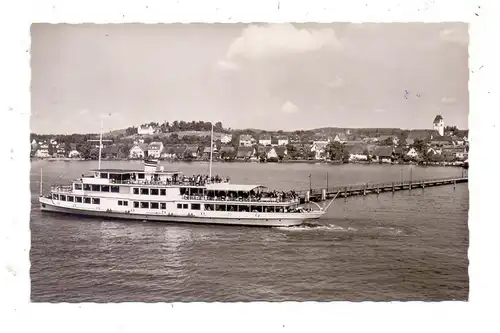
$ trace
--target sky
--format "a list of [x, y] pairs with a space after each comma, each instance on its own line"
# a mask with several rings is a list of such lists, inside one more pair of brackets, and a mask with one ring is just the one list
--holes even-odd
[[408, 129], [431, 128], [436, 114], [442, 114], [446, 125], [455, 125], [463, 130], [468, 128], [469, 97], [468, 92], [468, 26], [463, 23], [380, 23], [362, 24], [340, 23], [326, 24], [312, 23], [308, 24], [90, 24], [33, 24], [31, 28], [31, 104], [31, 132], [43, 134], [98, 133], [102, 118], [105, 131], [140, 125], [145, 122], [184, 121], [221, 121], [226, 128], [254, 128], [286, 131], [324, 127], [364, 128], [369, 127], [390, 127]]

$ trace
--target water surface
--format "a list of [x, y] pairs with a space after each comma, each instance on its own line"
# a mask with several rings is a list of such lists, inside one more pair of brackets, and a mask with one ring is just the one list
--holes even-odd
[[[48, 193], [50, 183], [65, 183], [98, 166], [96, 162], [55, 162], [33, 161], [31, 175], [32, 208], [31, 217], [31, 264], [32, 302], [110, 302], [139, 301], [143, 302], [206, 301], [293, 301], [436, 300], [468, 300], [468, 184], [430, 188], [336, 200], [322, 220], [297, 227], [269, 228], [177, 224], [96, 219], [41, 213], [37, 201], [39, 192], [40, 168], [43, 168], [44, 190]], [[256, 183], [279, 189], [309, 189], [309, 174], [313, 187], [331, 186], [375, 182], [390, 182], [402, 179], [420, 179], [459, 176], [463, 173], [460, 168], [375, 165], [361, 165], [214, 163], [213, 172], [230, 178], [233, 183]], [[190, 174], [208, 172], [207, 163], [163, 163], [166, 169], [178, 169]], [[104, 162], [102, 168], [141, 168], [138, 162]]]

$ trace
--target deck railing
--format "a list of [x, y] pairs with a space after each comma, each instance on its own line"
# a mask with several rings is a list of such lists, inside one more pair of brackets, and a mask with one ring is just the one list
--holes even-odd
[[[211, 181], [210, 180], [206, 181], [184, 180], [170, 181], [148, 180], [119, 180], [109, 179], [109, 184], [124, 185], [142, 185], [165, 186], [204, 186], [209, 184], [224, 183], [229, 183], [229, 180]], [[93, 176], [89, 178], [94, 178]], [[100, 179], [99, 177], [95, 179]], [[81, 181], [81, 177], [79, 180]]]
[[72, 186], [64, 185], [55, 185], [51, 186], [51, 191], [62, 192], [64, 192], [69, 193], [73, 191], [73, 190]]

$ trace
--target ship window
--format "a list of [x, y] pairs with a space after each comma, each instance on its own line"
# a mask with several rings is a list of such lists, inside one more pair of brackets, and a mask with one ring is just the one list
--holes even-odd
[[147, 188], [141, 188], [141, 195], [149, 195], [149, 189]]
[[123, 205], [126, 206], [128, 206], [128, 201], [123, 201]]
[[237, 211], [238, 209], [239, 208], [235, 205], [228, 205], [227, 208], [228, 211]]
[[153, 195], [158, 195], [159, 193], [158, 189], [154, 188], [150, 189], [150, 194]]
[[119, 186], [111, 186], [111, 192], [114, 193], [118, 193], [119, 191]]
[[151, 209], [158, 209], [159, 207], [159, 203], [155, 202], [151, 202], [150, 205], [151, 205]]
[[161, 195], [165, 196], [166, 194], [166, 189], [160, 189], [160, 195]]
[[53, 194], [53, 199], [58, 200], [59, 199], [59, 195], [57, 194]]
[[122, 200], [118, 200], [118, 206], [122, 206]]
[[181, 187], [180, 190], [180, 194], [183, 195], [187, 195], [188, 193], [188, 192], [187, 188]]
[[100, 185], [91, 185], [91, 190], [94, 191], [100, 191]]
[[100, 178], [108, 178], [108, 174], [106, 173], [100, 173]]
[[149, 202], [141, 202], [141, 208], [149, 208]]
[[139, 202], [135, 202], [134, 200], [133, 206], [134, 204], [134, 208], [139, 208]]
[[264, 209], [264, 211], [269, 213], [270, 212], [274, 212], [274, 210], [273, 206], [265, 206]]
[[75, 182], [74, 186], [75, 184], [75, 190], [82, 190], [82, 184], [76, 184]]
[[60, 200], [62, 201], [66, 201], [66, 196], [64, 195], [60, 195]]
[[262, 212], [262, 206], [251, 206], [251, 212]]
[[200, 210], [201, 208], [201, 204], [196, 203], [192, 203], [191, 205], [191, 209], [194, 210]]
[[226, 211], [226, 205], [222, 205], [218, 204], [217, 206], [216, 204], [215, 210], [218, 211]]
[[139, 195], [139, 188], [133, 188], [133, 194], [138, 195]]
[[214, 204], [205, 204], [205, 211], [213, 211], [214, 209]]
[[239, 211], [242, 212], [248, 212], [250, 211], [248, 206], [242, 205], [241, 204], [238, 208]]
[[145, 179], [145, 174], [143, 173], [138, 173], [137, 176], [138, 174], [138, 179]]
[[102, 185], [101, 187], [101, 191], [104, 192], [109, 192], [110, 190], [110, 186], [106, 185]]
[[96, 204], [99, 205], [100, 203], [100, 198], [92, 198], [92, 204]]
[[90, 191], [91, 189], [90, 184], [83, 184], [83, 189], [86, 191]]
[[160, 203], [160, 208], [162, 209], [166, 209], [166, 203]]
[[83, 199], [84, 203], [86, 204], [90, 204], [91, 202], [91, 198], [86, 197], [84, 198]]
[[74, 197], [72, 196], [67, 196], [67, 201], [72, 202], [74, 202]]
[[183, 204], [183, 209], [188, 209], [189, 205], [190, 204]]
[[178, 203], [177, 206], [178, 209], [182, 209], [182, 204], [180, 203]]
[[82, 203], [82, 197], [75, 197], [75, 201], [78, 203]]

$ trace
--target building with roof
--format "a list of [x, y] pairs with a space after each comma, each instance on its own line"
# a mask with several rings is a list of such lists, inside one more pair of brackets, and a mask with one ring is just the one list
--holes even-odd
[[393, 155], [393, 147], [391, 146], [381, 146], [376, 148], [373, 154], [373, 156], [377, 158], [380, 162], [386, 163], [390, 163], [392, 161]]
[[240, 146], [238, 149], [236, 157], [238, 159], [245, 160], [250, 159], [255, 156], [255, 150], [253, 147]]
[[222, 144], [229, 144], [232, 140], [232, 134], [223, 134], [220, 139]]
[[280, 146], [286, 146], [289, 142], [289, 140], [287, 136], [278, 136], [277, 139], [277, 145]]
[[245, 134], [241, 134], [239, 140], [239, 146], [248, 147], [250, 147], [254, 145], [255, 144], [255, 140], [251, 135]]
[[271, 145], [272, 141], [272, 139], [270, 135], [266, 134], [263, 134], [259, 136], [259, 144], [263, 146], [266, 146]]
[[444, 121], [443, 117], [441, 115], [437, 115], [434, 120], [433, 123], [433, 129], [438, 132], [440, 136], [444, 136], [444, 127], [445, 129]]
[[162, 142], [151, 142], [148, 147], [148, 156], [151, 157], [156, 158], [160, 158], [164, 148], [164, 146]]
[[138, 127], [138, 132], [136, 132], [140, 135], [152, 135], [155, 133], [155, 129], [153, 126], [149, 125], [142, 125]]
[[147, 157], [148, 149], [148, 145], [143, 143], [137, 143], [130, 149], [129, 154], [129, 158], [132, 159], [141, 159], [145, 157]]
[[351, 145], [345, 146], [349, 153], [349, 160], [352, 161], [359, 161], [368, 160], [368, 157], [366, 153], [368, 150], [366, 146], [362, 144], [355, 144]]

